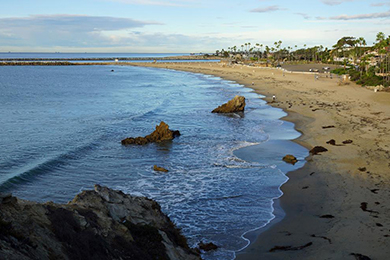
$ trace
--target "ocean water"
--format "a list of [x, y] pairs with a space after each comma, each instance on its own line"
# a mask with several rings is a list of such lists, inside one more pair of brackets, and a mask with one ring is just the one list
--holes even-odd
[[[273, 217], [273, 199], [281, 196], [280, 185], [287, 181], [286, 172], [302, 166], [302, 161], [293, 166], [282, 162], [281, 158], [290, 152], [302, 160], [307, 154], [306, 150], [290, 141], [299, 136], [292, 124], [278, 119], [286, 114], [281, 110], [267, 106], [260, 96], [249, 89], [235, 83], [211, 76], [161, 69], [120, 66], [80, 66], [50, 67], [38, 66], [0, 67], [0, 192], [12, 192], [15, 196], [36, 201], [50, 201], [65, 203], [82, 190], [91, 189], [97, 183], [132, 194], [153, 198], [161, 204], [162, 208], [187, 236], [190, 246], [195, 246], [199, 241], [212, 242], [220, 246], [218, 250], [204, 254], [205, 259], [234, 259], [236, 252], [246, 247], [249, 243], [242, 234], [266, 225]], [[172, 129], [180, 131], [182, 135], [172, 141], [142, 146], [122, 146], [119, 141], [130, 136], [146, 136], [162, 121], [166, 122]], [[245, 115], [232, 114], [228, 115], [212, 114], [211, 110], [235, 96], [243, 95], [248, 99]], [[169, 169], [169, 173], [159, 173], [152, 171], [155, 164]]]

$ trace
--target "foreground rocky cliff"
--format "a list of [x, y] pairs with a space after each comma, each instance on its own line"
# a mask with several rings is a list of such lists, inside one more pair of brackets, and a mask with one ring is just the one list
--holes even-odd
[[38, 203], [18, 199], [9, 195], [0, 197], [0, 259], [130, 259], [135, 260], [162, 259], [201, 259], [198, 253], [188, 247], [186, 240], [166, 215], [162, 213], [159, 205], [154, 201], [146, 198], [127, 195], [119, 191], [115, 191], [95, 184], [95, 190], [85, 191], [79, 194], [68, 204]]

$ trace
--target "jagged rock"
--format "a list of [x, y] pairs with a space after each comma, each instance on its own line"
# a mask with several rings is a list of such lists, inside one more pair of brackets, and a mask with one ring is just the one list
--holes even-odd
[[287, 155], [283, 157], [283, 161], [285, 161], [287, 163], [293, 164], [293, 165], [298, 161], [296, 157], [292, 155]]
[[151, 134], [144, 137], [135, 137], [137, 138], [130, 137], [125, 139], [121, 141], [122, 145], [129, 145], [133, 144], [142, 145], [152, 142], [160, 142], [168, 140], [171, 140], [178, 136], [180, 136], [180, 132], [177, 130], [170, 130], [168, 125], [164, 122], [162, 121], [159, 126], [157, 124], [155, 131], [151, 133]]
[[153, 171], [166, 172], [170, 172], [168, 170], [162, 167], [160, 167], [156, 165], [154, 165], [153, 169], [155, 170]]
[[245, 97], [236, 95], [233, 99], [222, 105], [212, 111], [212, 113], [228, 113], [243, 112], [245, 108]]
[[198, 244], [199, 249], [204, 251], [206, 252], [218, 249], [218, 246], [211, 242], [207, 243], [204, 243], [203, 241]]
[[319, 153], [328, 151], [327, 149], [321, 146], [316, 146], [310, 150], [309, 153], [312, 153], [310, 154], [315, 155]]
[[194, 260], [201, 259], [198, 252], [189, 248], [185, 238], [170, 220], [162, 211], [158, 203], [146, 198], [127, 195], [120, 191], [115, 191], [106, 187], [95, 185], [95, 190], [84, 191], [76, 196], [69, 204], [57, 204], [50, 202], [42, 204], [19, 199], [13, 204], [0, 204], [0, 259], [7, 259], [94, 259], [187, 259]]

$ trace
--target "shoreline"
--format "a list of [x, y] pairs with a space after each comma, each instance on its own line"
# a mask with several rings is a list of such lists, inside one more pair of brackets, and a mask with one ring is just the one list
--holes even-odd
[[[390, 93], [375, 93], [352, 83], [338, 84], [338, 80], [321, 77], [316, 81], [313, 75], [286, 72], [276, 69], [264, 69], [245, 66], [229, 66], [221, 64], [184, 64], [170, 63], [148, 64], [141, 63], [134, 66], [165, 68], [212, 75], [236, 82], [250, 88], [263, 95], [271, 106], [282, 108], [288, 115], [281, 119], [295, 123], [296, 130], [303, 134], [293, 141], [309, 149], [318, 145], [327, 148], [328, 152], [308, 156], [303, 168], [287, 173], [289, 180], [282, 186], [283, 196], [277, 200], [287, 215], [275, 224], [277, 217], [255, 235], [257, 239], [244, 250], [237, 253], [237, 259], [245, 260], [252, 259], [311, 259], [315, 257], [322, 259], [353, 259], [360, 256], [365, 256], [369, 259], [385, 259], [390, 253], [388, 245], [390, 241], [390, 206], [387, 202], [390, 198], [390, 163], [390, 149], [387, 145], [390, 141], [387, 131], [390, 127]], [[276, 103], [270, 103], [272, 95], [276, 95], [277, 99]], [[326, 143], [332, 139], [336, 141], [336, 146]], [[348, 140], [353, 140], [348, 144], [341, 143]]]

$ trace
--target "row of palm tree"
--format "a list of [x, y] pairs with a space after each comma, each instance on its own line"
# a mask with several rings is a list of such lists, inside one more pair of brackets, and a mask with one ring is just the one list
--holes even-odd
[[250, 43], [244, 43], [238, 47], [236, 46], [228, 47], [226, 52], [223, 48], [221, 51], [217, 50], [216, 53], [217, 56], [223, 56], [227, 57], [231, 55], [238, 55], [236, 54], [244, 55], [251, 58], [256, 60], [272, 58], [275, 61], [283, 61], [281, 60], [290, 61], [296, 60], [313, 61], [320, 61], [324, 59], [326, 55], [322, 52], [327, 51], [322, 45], [318, 46], [315, 46], [311, 48], [307, 48], [305, 43], [301, 49], [298, 49], [298, 45], [292, 46], [294, 47], [288, 46], [282, 49], [282, 41], [280, 40], [275, 42], [272, 46], [257, 43], [253, 45]]
[[[280, 40], [275, 42], [270, 46], [260, 43], [252, 44], [249, 42], [236, 46], [228, 47], [227, 50], [217, 51], [216, 54], [221, 56], [230, 57], [239, 54], [245, 58], [251, 60], [268, 62], [273, 61], [275, 65], [283, 61], [292, 62], [296, 61], [307, 62], [314, 62], [339, 63], [344, 64], [344, 69], [351, 60], [361, 74], [367, 72], [370, 66], [370, 60], [374, 58], [378, 60], [375, 70], [381, 74], [388, 83], [390, 76], [390, 59], [389, 55], [390, 51], [390, 36], [387, 37], [382, 31], [377, 34], [376, 40], [371, 47], [367, 47], [367, 41], [362, 37], [357, 38], [349, 36], [343, 37], [336, 42], [331, 48], [325, 48], [321, 45], [309, 47], [305, 44], [298, 49], [298, 45], [282, 47], [283, 42]], [[377, 55], [371, 53], [368, 51], [376, 51]]]

